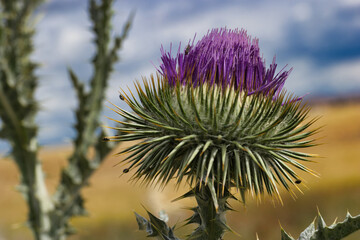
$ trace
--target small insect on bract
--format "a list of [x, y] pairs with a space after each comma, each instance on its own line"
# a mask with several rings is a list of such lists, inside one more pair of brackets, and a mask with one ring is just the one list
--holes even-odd
[[185, 50], [185, 55], [188, 55], [189, 51], [190, 53], [191, 48], [190, 44], [189, 46], [188, 44]]

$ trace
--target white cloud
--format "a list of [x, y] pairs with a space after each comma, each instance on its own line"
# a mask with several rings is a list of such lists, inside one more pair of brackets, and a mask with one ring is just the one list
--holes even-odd
[[293, 70], [286, 81], [285, 88], [299, 96], [302, 95], [309, 93], [309, 92], [314, 90], [314, 85], [317, 85], [319, 80], [318, 76], [318, 70], [313, 68], [315, 68], [315, 67], [311, 60], [312, 59], [292, 59], [294, 60], [290, 61], [292, 66], [294, 66]]
[[347, 7], [360, 7], [360, 1], [358, 0], [337, 0], [340, 5]]
[[89, 45], [89, 41], [91, 38], [91, 36], [89, 32], [85, 30], [83, 26], [75, 26], [67, 25], [67, 27], [60, 29], [58, 39], [58, 51], [60, 55], [56, 57], [63, 58], [63, 60], [68, 61], [72, 60], [75, 56], [81, 56], [81, 53], [85, 51], [84, 47]]
[[[89, 29], [88, 17], [84, 9], [75, 9], [71, 11], [46, 14], [37, 26], [37, 33], [35, 36], [35, 50], [34, 59], [41, 64], [41, 68], [37, 71], [40, 78], [40, 82], [39, 87], [36, 93], [36, 97], [39, 101], [41, 110], [36, 118], [39, 123], [39, 138], [41, 142], [45, 142], [63, 139], [64, 135], [72, 131], [73, 111], [76, 106], [75, 90], [71, 88], [71, 83], [66, 70], [67, 66], [73, 66], [77, 71], [77, 64], [85, 63], [91, 55], [93, 48], [91, 44], [92, 36]], [[80, 76], [85, 74], [78, 71]], [[80, 68], [86, 69], [84, 66]]]
[[44, 143], [56, 139], [61, 142], [65, 134], [71, 132], [73, 123], [74, 115], [73, 111], [76, 105], [75, 90], [71, 89], [68, 83], [65, 83], [70, 80], [66, 79], [63, 80], [58, 78], [51, 78], [47, 79], [52, 83], [42, 81], [38, 90], [36, 96], [40, 104], [40, 111], [37, 116], [37, 120], [39, 123], [39, 136], [40, 142]]
[[302, 22], [310, 19], [311, 18], [313, 13], [310, 4], [307, 2], [299, 2], [298, 4], [297, 2], [293, 8], [293, 18], [298, 21]]
[[360, 59], [355, 59], [357, 60], [346, 61], [334, 64], [329, 68], [330, 69], [323, 74], [327, 77], [325, 78], [331, 79], [330, 84], [335, 88], [340, 90], [338, 91], [348, 91], [354, 89], [359, 89], [360, 87]]
[[331, 65], [320, 67], [315, 64], [311, 59], [305, 58], [295, 59], [290, 62], [295, 66], [286, 83], [286, 88], [292, 92], [296, 93], [298, 95], [303, 95], [309, 93], [317, 93], [322, 90], [326, 90], [338, 94], [343, 94], [360, 88], [360, 67], [360, 59], [350, 60], [340, 62]]
[[35, 42], [36, 50], [34, 56], [34, 58], [44, 64], [45, 67], [54, 68], [78, 61], [83, 61], [89, 57], [89, 48], [93, 49], [90, 42], [92, 34], [88, 31], [89, 27], [87, 20], [86, 12], [81, 9], [77, 9], [69, 12], [61, 12], [51, 15], [45, 15], [37, 27], [37, 33], [35, 37]]

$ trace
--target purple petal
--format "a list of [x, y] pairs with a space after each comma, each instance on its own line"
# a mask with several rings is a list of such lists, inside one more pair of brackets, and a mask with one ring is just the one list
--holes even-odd
[[175, 58], [171, 54], [171, 47], [168, 53], [161, 46], [161, 64], [158, 70], [162, 75], [166, 77], [171, 85], [175, 85], [178, 81], [183, 84], [190, 82], [195, 85], [206, 83], [213, 84], [217, 84], [221, 86], [228, 86], [235, 80], [235, 88], [242, 90], [246, 90], [248, 94], [261, 93], [267, 94], [271, 92], [280, 93], [286, 80], [292, 69], [286, 71], [283, 69], [275, 75], [277, 65], [274, 58], [272, 64], [266, 70], [265, 62], [260, 55], [260, 51], [258, 43], [258, 39], [249, 37], [244, 29], [240, 29], [231, 30], [224, 28], [210, 30], [200, 41], [194, 45], [194, 40], [185, 48], [184, 52], [180, 52], [180, 45]]

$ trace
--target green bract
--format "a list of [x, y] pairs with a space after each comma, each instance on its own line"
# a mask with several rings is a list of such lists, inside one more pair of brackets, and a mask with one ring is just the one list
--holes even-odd
[[283, 185], [288, 191], [292, 192], [289, 185], [301, 182], [300, 178], [291, 167], [295, 167], [309, 173], [314, 173], [299, 162], [308, 161], [313, 155], [299, 152], [293, 149], [314, 146], [313, 140], [307, 139], [317, 131], [308, 129], [317, 119], [307, 120], [308, 108], [284, 92], [277, 94], [270, 92], [266, 94], [262, 93], [248, 95], [246, 91], [234, 88], [234, 83], [224, 87], [218, 85], [200, 84], [182, 84], [170, 85], [168, 80], [162, 76], [151, 77], [150, 81], [144, 80], [142, 85], [138, 82], [136, 86], [138, 97], [124, 93], [120, 96], [131, 107], [132, 113], [118, 107], [114, 110], [127, 121], [119, 122], [122, 126], [114, 128], [121, 133], [109, 139], [119, 141], [127, 141], [140, 140], [142, 141], [129, 147], [120, 153], [131, 153], [122, 161], [132, 163], [126, 171], [135, 168], [134, 180], [142, 180], [146, 183], [156, 182], [165, 185], [172, 179], [176, 179], [178, 185], [184, 178], [193, 186], [211, 185], [215, 187], [218, 194], [234, 186], [242, 193], [248, 190], [254, 195], [258, 195], [267, 192], [271, 195], [279, 195], [277, 184]]

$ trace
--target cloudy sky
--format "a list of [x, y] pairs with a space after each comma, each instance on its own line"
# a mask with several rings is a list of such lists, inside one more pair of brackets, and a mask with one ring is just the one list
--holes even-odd
[[[160, 49], [161, 43], [167, 50], [172, 42], [175, 49], [181, 41], [183, 46], [196, 35], [198, 41], [209, 29], [221, 27], [246, 29], [249, 35], [260, 39], [260, 48], [268, 65], [275, 55], [280, 69], [286, 65], [294, 68], [284, 87], [300, 96], [309, 93], [314, 96], [321, 94], [339, 95], [360, 93], [360, 0], [259, 0], [255, 1], [243, 0], [184, 0], [180, 1], [170, 0], [116, 0], [114, 7], [116, 12], [113, 20], [114, 34], [122, 31], [123, 24], [131, 11], [135, 10], [136, 14], [130, 34], [120, 53], [121, 61], [116, 66], [107, 91], [107, 100], [122, 106], [118, 98], [118, 88], [132, 87], [132, 81], [155, 72], [153, 64], [158, 65], [160, 58]], [[88, 18], [86, 0], [49, 0], [40, 10], [42, 17], [37, 26], [37, 34], [35, 38], [36, 51], [33, 58], [42, 64], [38, 72], [40, 79], [40, 87], [36, 94], [43, 108], [38, 117], [41, 144], [67, 144], [75, 134], [72, 128], [74, 121], [73, 111], [77, 103], [66, 72], [66, 67], [71, 66], [84, 82], [91, 76], [91, 68], [87, 61], [92, 57], [94, 48], [91, 43], [92, 35]], [[114, 117], [110, 110], [105, 110], [103, 115]], [[6, 149], [7, 145], [0, 141], [0, 149]], [[112, 125], [103, 116], [104, 125]]]

